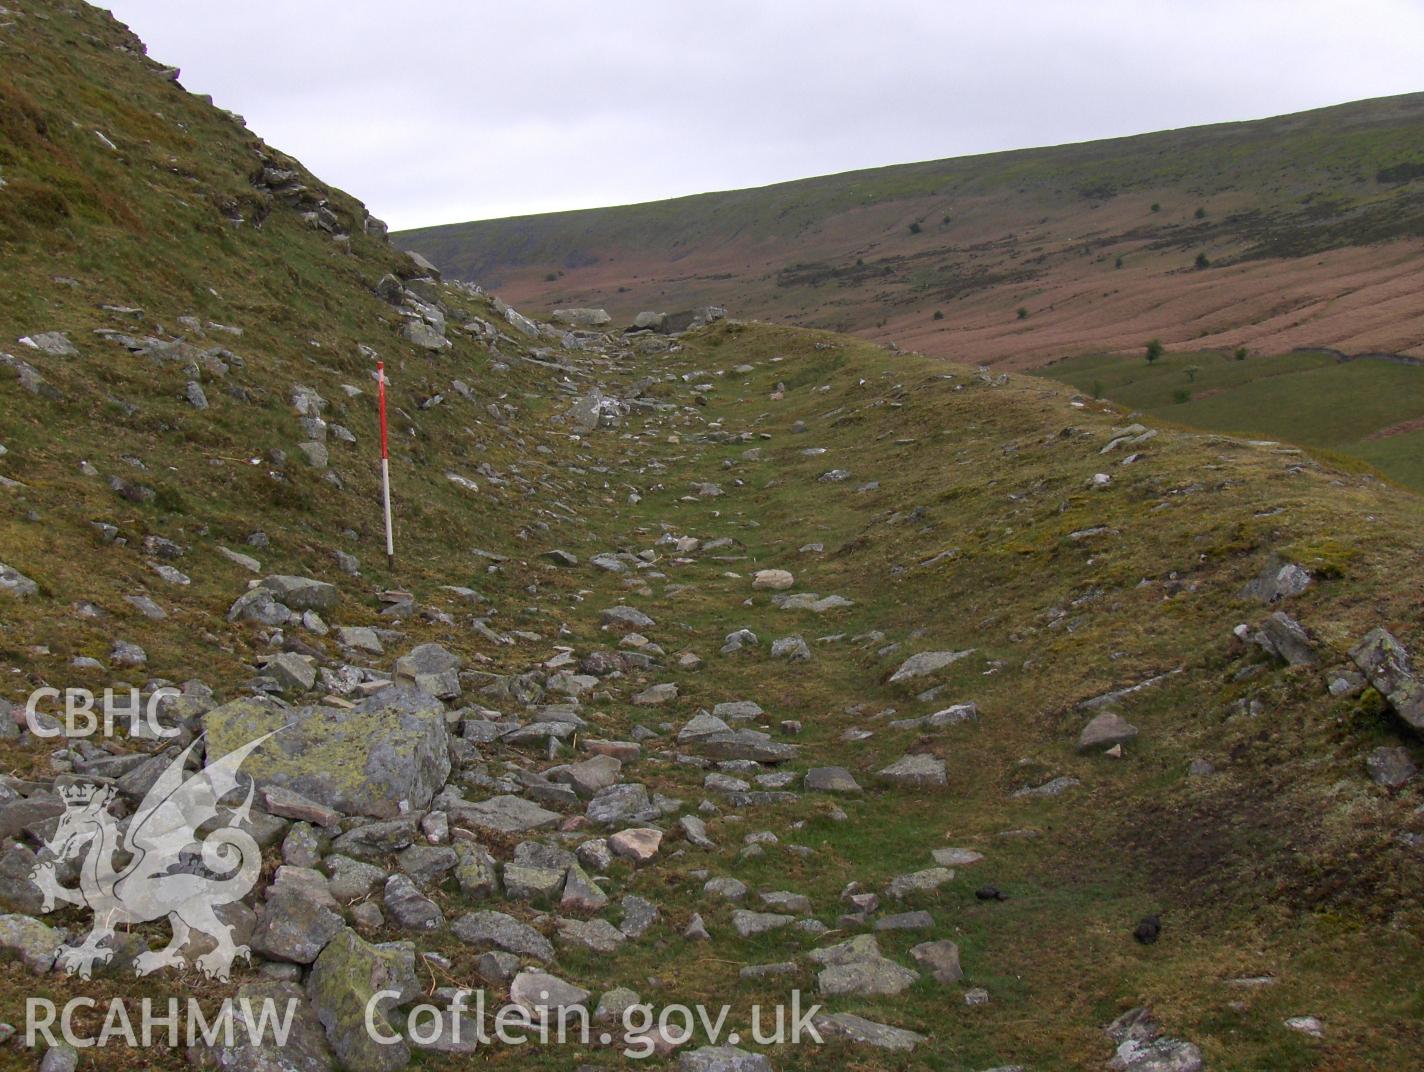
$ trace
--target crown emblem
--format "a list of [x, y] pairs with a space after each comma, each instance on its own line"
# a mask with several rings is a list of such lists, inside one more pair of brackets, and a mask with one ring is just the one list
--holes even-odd
[[86, 807], [95, 803], [101, 803], [107, 800], [109, 796], [109, 788], [89, 783], [75, 783], [61, 786], [58, 791], [60, 798], [67, 807]]

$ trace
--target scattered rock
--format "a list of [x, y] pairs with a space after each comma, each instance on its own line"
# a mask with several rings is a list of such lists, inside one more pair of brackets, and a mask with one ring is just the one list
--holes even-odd
[[1424, 731], [1424, 682], [1415, 676], [1409, 652], [1389, 631], [1381, 627], [1371, 630], [1351, 652], [1351, 657], [1375, 689], [1384, 696], [1401, 719], [1416, 730]]
[[1366, 768], [1370, 777], [1375, 783], [1390, 788], [1398, 788], [1412, 779], [1417, 774], [1418, 769], [1408, 749], [1397, 746], [1381, 746], [1372, 750], [1366, 758]]
[[1270, 655], [1292, 666], [1313, 665], [1317, 662], [1316, 645], [1301, 624], [1283, 612], [1278, 611], [1268, 617], [1253, 636], [1253, 641]]
[[803, 784], [807, 790], [832, 793], [859, 793], [861, 788], [849, 771], [839, 767], [821, 767], [811, 769], [806, 773]]
[[1138, 734], [1138, 729], [1116, 712], [1110, 710], [1099, 713], [1084, 727], [1079, 736], [1078, 749], [1080, 753], [1100, 751], [1119, 745], [1128, 744], [1135, 740]]
[[486, 910], [468, 914], [457, 919], [451, 926], [451, 932], [461, 941], [476, 948], [492, 948], [522, 956], [526, 956], [545, 963], [552, 963], [555, 958], [554, 950], [549, 940], [537, 931], [504, 913]]
[[[386, 1016], [395, 1005], [416, 998], [421, 992], [414, 973], [414, 948], [406, 942], [371, 946], [349, 929], [344, 929], [329, 942], [313, 966], [305, 987], [313, 1010], [325, 1030], [330, 1049], [344, 1067], [362, 1072], [396, 1072], [408, 1063], [412, 1054], [404, 1041], [380, 1042], [366, 1030], [368, 1004], [377, 1016]], [[387, 990], [397, 995], [376, 1000], [376, 994]]]
[[775, 1072], [771, 1063], [764, 1055], [750, 1053], [735, 1046], [707, 1046], [679, 1055], [677, 1072]]
[[33, 580], [6, 564], [0, 562], [0, 596], [9, 596], [17, 598], [24, 598], [38, 594], [38, 585]]
[[920, 1043], [927, 1041], [927, 1036], [911, 1031], [875, 1022], [850, 1013], [817, 1016], [813, 1021], [813, 1025], [825, 1041], [832, 1042], [853, 1042], [892, 1052], [910, 1052]]
[[657, 856], [663, 835], [661, 831], [653, 828], [635, 828], [621, 831], [608, 838], [609, 847], [615, 856], [631, 860], [636, 865], [648, 863]]
[[887, 683], [898, 684], [935, 673], [972, 654], [972, 649], [963, 651], [930, 651], [917, 654], [905, 660], [889, 678]]
[[767, 569], [758, 571], [754, 574], [752, 587], [757, 590], [766, 590], [779, 591], [791, 588], [795, 583], [794, 576], [788, 571], [780, 569]]
[[904, 788], [926, 789], [941, 788], [947, 786], [946, 766], [942, 760], [927, 754], [914, 754], [905, 756], [878, 772], [878, 776], [882, 781]]

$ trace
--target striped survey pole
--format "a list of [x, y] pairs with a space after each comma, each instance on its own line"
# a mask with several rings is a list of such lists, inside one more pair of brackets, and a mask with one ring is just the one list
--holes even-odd
[[386, 379], [383, 362], [378, 361], [377, 369], [380, 431], [381, 469], [386, 550], [388, 568], [394, 569], [393, 533], [390, 489], [386, 396]]

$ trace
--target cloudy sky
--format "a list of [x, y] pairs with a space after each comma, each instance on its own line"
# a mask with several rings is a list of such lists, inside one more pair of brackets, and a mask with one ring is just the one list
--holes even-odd
[[595, 0], [200, 0], [115, 0], [110, 8], [145, 39], [154, 58], [183, 68], [182, 84], [245, 116], [249, 127], [399, 227], [649, 200], [880, 165], [1277, 114], [1351, 100], [1424, 89], [1419, 60], [1424, 34], [1424, 0], [1025, 0], [995, 4], [957, 0]]

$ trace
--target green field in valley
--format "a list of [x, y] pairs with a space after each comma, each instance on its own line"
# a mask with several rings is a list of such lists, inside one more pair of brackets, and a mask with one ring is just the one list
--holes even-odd
[[[1058, 362], [1039, 373], [1123, 406], [1191, 427], [1251, 437], [1276, 439], [1362, 460], [1395, 481], [1416, 490], [1424, 490], [1424, 367], [1373, 359], [1342, 361], [1332, 352], [1316, 351], [1238, 358], [1231, 352], [1169, 352], [1150, 364], [1143, 355], [1092, 355]], [[1418, 421], [1422, 427], [1404, 427]]]

